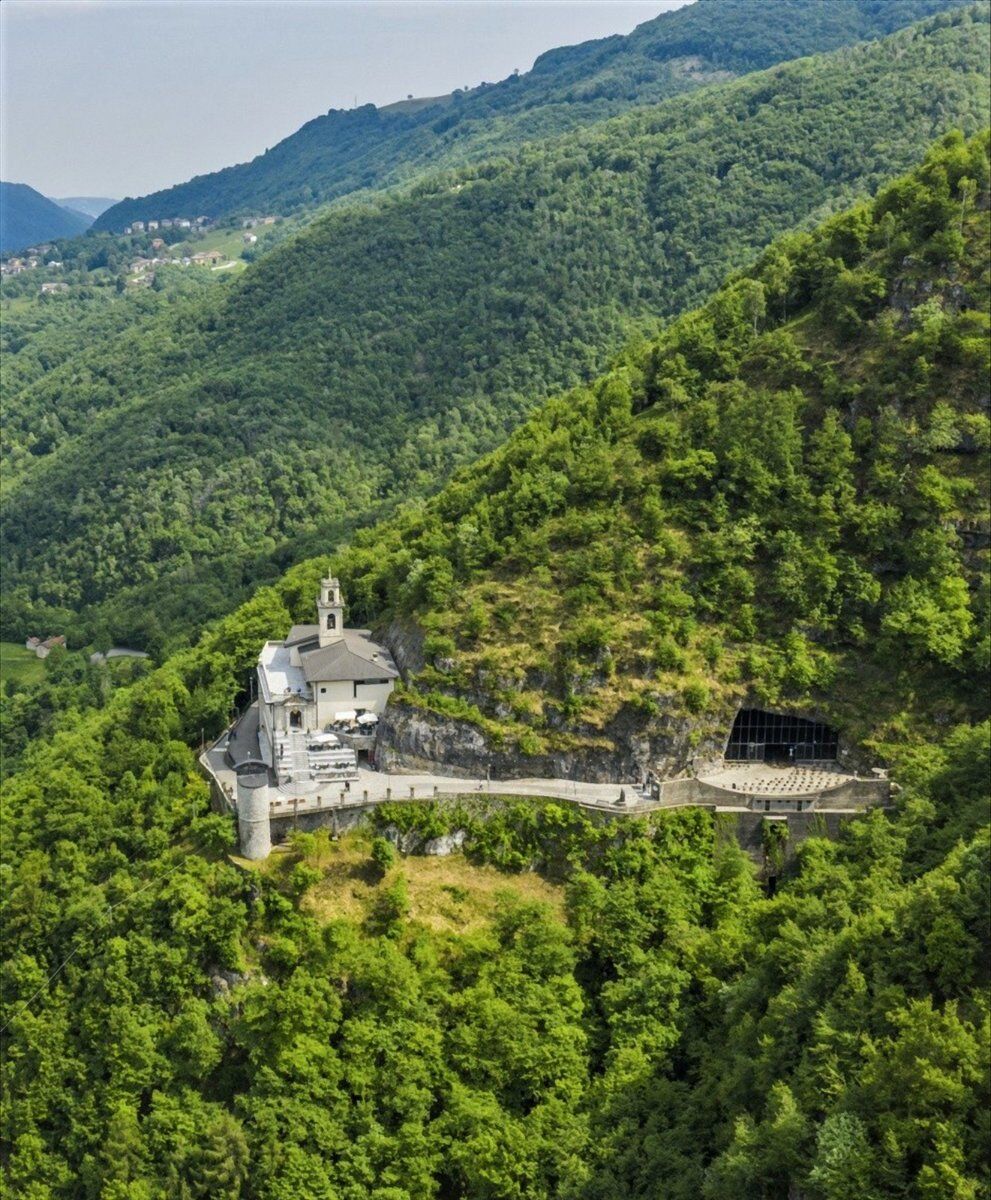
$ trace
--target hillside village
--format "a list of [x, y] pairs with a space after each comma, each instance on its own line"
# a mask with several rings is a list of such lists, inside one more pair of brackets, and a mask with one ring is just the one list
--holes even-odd
[[45, 267], [60, 269], [63, 265], [61, 261], [55, 260], [43, 261], [43, 255], [50, 253], [53, 247], [46, 244], [41, 246], [28, 248], [23, 255], [14, 255], [4, 258], [0, 263], [0, 276], [15, 276], [27, 271]]
[[[166, 218], [150, 219], [146, 221], [136, 220], [125, 226], [121, 232], [126, 235], [139, 234], [172, 229], [205, 231], [215, 224], [209, 217], [200, 216], [195, 218]], [[279, 220], [273, 215], [242, 218], [241, 227], [246, 230], [273, 225]]]
[[[165, 218], [131, 222], [120, 234], [102, 233], [88, 235], [95, 245], [92, 254], [99, 262], [99, 246], [101, 242], [113, 247], [113, 254], [121, 259], [130, 252], [126, 260], [115, 267], [121, 286], [135, 290], [151, 288], [161, 268], [204, 268], [224, 272], [243, 268], [243, 255], [251, 256], [259, 244], [259, 237], [281, 222], [273, 214], [223, 221], [219, 224], [204, 216], [193, 218]], [[59, 251], [55, 243], [38, 243], [19, 253], [0, 256], [0, 278], [13, 279], [31, 271], [64, 272], [68, 265], [55, 256]], [[79, 245], [76, 257], [68, 266], [70, 279], [47, 278], [38, 287], [38, 294], [47, 298], [72, 293], [74, 283], [89, 282], [89, 271], [80, 279]], [[212, 234], [219, 244], [200, 249], [194, 247]], [[232, 234], [234, 230], [240, 231], [235, 244]], [[125, 244], [124, 238], [136, 240]]]

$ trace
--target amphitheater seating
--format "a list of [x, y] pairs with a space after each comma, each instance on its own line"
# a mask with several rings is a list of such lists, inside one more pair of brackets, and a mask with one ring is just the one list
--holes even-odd
[[823, 763], [801, 763], [778, 768], [764, 763], [730, 764], [705, 776], [705, 781], [717, 786], [744, 794], [774, 797], [799, 797], [817, 794], [838, 786], [852, 777], [833, 762]]

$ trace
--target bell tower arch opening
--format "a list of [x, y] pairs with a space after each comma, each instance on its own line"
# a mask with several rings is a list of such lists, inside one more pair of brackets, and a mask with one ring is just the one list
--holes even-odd
[[835, 730], [825, 723], [788, 714], [773, 713], [758, 709], [742, 709], [737, 715], [730, 734], [724, 756], [727, 761], [781, 763], [835, 761], [838, 754], [838, 736]]
[[344, 630], [344, 603], [339, 582], [336, 578], [329, 576], [321, 580], [317, 603], [318, 621], [318, 641], [321, 648], [342, 639]]

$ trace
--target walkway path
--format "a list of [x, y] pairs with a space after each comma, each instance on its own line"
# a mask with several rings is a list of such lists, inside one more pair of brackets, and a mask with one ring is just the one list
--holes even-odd
[[[358, 777], [345, 788], [338, 782], [318, 781], [295, 782], [271, 789], [275, 798], [273, 813], [335, 808], [343, 805], [411, 799], [428, 799], [434, 796], [484, 794], [538, 797], [564, 800], [597, 807], [655, 808], [659, 805], [646, 798], [635, 784], [602, 784], [553, 778], [491, 780], [427, 773], [388, 774], [359, 767]], [[225, 735], [205, 751], [200, 759], [225, 791], [232, 796], [236, 786], [236, 774], [224, 757], [228, 739]], [[234, 744], [240, 750], [251, 743], [242, 728]]]
[[[384, 773], [359, 766], [357, 778], [350, 781], [310, 778], [305, 733], [289, 737], [281, 766], [291, 769], [293, 780], [270, 788], [272, 816], [284, 816], [389, 801], [430, 799], [436, 796], [501, 795], [560, 800], [608, 811], [638, 812], [702, 804], [715, 805], [722, 811], [750, 811], [750, 797], [764, 797], [786, 808], [801, 796], [814, 796], [856, 778], [833, 764], [808, 764], [777, 768], [764, 764], [731, 763], [700, 778], [700, 785], [714, 785], [714, 791], [701, 795], [678, 780], [671, 784], [671, 794], [654, 800], [635, 783], [596, 783], [555, 778], [495, 779], [468, 778], [431, 772]], [[260, 756], [257, 709], [252, 705], [238, 724], [236, 736], [229, 744], [227, 733], [203, 753], [201, 761], [231, 801], [236, 791], [236, 773], [224, 753], [229, 749], [235, 763], [255, 764]]]

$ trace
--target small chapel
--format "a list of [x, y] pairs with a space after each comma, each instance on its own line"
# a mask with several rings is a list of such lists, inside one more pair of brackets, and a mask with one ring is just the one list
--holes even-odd
[[294, 625], [285, 640], [266, 642], [258, 658], [259, 742], [262, 752], [271, 763], [274, 749], [287, 735], [295, 732], [317, 734], [350, 725], [374, 724], [374, 718], [384, 710], [399, 673], [389, 652], [373, 640], [369, 630], [344, 628], [344, 599], [337, 578], [322, 578], [316, 606], [317, 624]]

